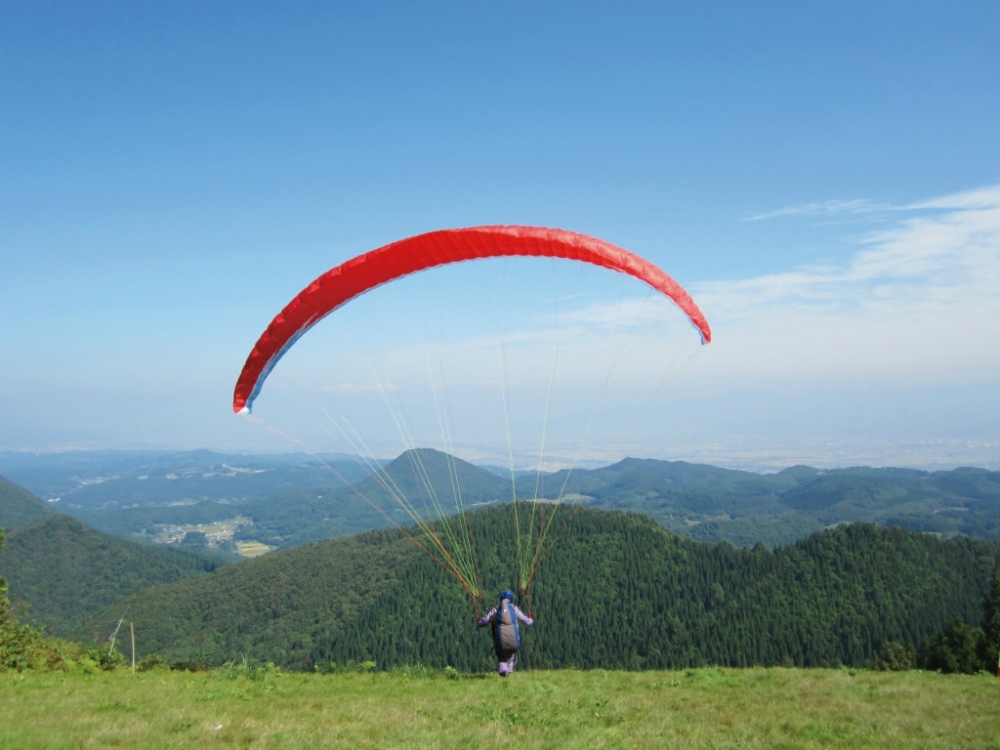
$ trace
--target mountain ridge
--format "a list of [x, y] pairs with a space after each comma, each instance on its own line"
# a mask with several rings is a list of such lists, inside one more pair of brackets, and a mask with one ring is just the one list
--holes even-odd
[[[541, 499], [558, 499], [565, 483], [566, 501], [589, 507], [630, 510], [648, 515], [675, 532], [708, 542], [725, 540], [739, 547], [761, 542], [775, 548], [837, 523], [865, 521], [952, 536], [960, 534], [1000, 540], [1000, 473], [972, 467], [932, 472], [911, 469], [858, 467], [831, 470], [795, 465], [769, 475], [679, 461], [627, 458], [603, 468], [515, 475], [518, 499], [533, 499], [537, 484]], [[187, 502], [189, 510], [171, 508], [161, 503], [125, 509], [99, 494], [111, 491], [110, 483], [88, 485], [92, 506], [106, 509], [61, 508], [96, 528], [124, 536], [140, 535], [154, 524], [234, 519], [237, 515], [252, 518], [255, 524], [239, 529], [240, 538], [283, 548], [412, 521], [369, 474], [351, 481], [351, 487], [337, 486], [331, 473], [314, 468], [281, 478], [281, 490], [260, 496]], [[427, 501], [415, 464], [423, 461], [447, 513], [455, 510], [447, 455], [429, 448], [375, 464], [379, 472], [386, 471], [418, 506]], [[465, 508], [473, 508], [512, 500], [511, 483], [508, 477], [455, 458]], [[298, 472], [296, 461], [281, 459]], [[374, 501], [379, 510], [366, 503], [362, 495]]]
[[[1000, 558], [1000, 543], [959, 539], [943, 541], [931, 535], [859, 524], [823, 531], [773, 553], [762, 546], [738, 550], [727, 544], [708, 544], [681, 537], [638, 514], [563, 506], [556, 524], [566, 529], [539, 570], [527, 607], [538, 615], [523, 657], [536, 667], [675, 668], [705, 664], [748, 665], [863, 665], [890, 640], [926, 643], [955, 613], [977, 623], [990, 574]], [[459, 584], [395, 530], [388, 529], [282, 551], [197, 578], [135, 592], [89, 619], [80, 633], [102, 636], [128, 606], [143, 652], [158, 651], [176, 659], [203, 653], [216, 662], [247, 656], [305, 670], [319, 664], [373, 661], [381, 668], [417, 663], [477, 671], [489, 669], [488, 639], [473, 627], [473, 604]], [[481, 574], [489, 592], [513, 585], [512, 507], [502, 504], [470, 514]]]

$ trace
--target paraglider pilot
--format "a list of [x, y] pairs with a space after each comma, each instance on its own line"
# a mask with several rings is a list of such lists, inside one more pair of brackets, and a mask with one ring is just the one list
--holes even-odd
[[477, 626], [481, 628], [491, 624], [495, 650], [498, 661], [498, 672], [501, 678], [513, 673], [517, 655], [521, 642], [519, 623], [529, 626], [533, 625], [533, 617], [525, 615], [513, 602], [513, 595], [508, 589], [500, 593], [500, 603], [478, 620]]

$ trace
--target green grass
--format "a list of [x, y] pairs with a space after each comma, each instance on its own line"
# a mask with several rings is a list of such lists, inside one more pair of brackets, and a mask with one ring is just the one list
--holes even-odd
[[418, 669], [374, 674], [258, 674], [258, 679], [232, 678], [223, 672], [201, 673], [166, 672], [86, 674], [0, 674], [0, 748], [192, 747], [277, 748], [365, 747], [394, 748], [869, 748], [1000, 748], [1000, 680], [990, 676], [939, 675], [925, 672], [889, 673], [843, 670], [762, 669], [705, 669], [676, 672], [521, 672], [511, 678], [458, 676]]

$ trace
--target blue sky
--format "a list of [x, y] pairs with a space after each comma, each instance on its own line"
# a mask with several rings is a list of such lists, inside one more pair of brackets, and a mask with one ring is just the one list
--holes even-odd
[[717, 338], [671, 388], [672, 431], [648, 445], [647, 455], [769, 468], [799, 461], [821, 464], [1000, 465], [1000, 221], [1000, 52], [1000, 10], [995, 3], [49, 3], [0, 1], [0, 447], [17, 449], [161, 446], [264, 450], [285, 445], [229, 412], [232, 385], [253, 342], [273, 315], [313, 277], [358, 253], [425, 230], [496, 223], [556, 226], [601, 237], [652, 259], [690, 289], [712, 322]]

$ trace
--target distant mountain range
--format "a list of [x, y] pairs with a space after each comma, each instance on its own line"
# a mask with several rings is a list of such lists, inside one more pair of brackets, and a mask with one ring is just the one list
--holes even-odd
[[310, 456], [302, 454], [246, 455], [221, 454], [205, 450], [185, 452], [107, 450], [52, 453], [0, 451], [0, 474], [64, 511], [105, 510], [206, 501], [236, 502], [267, 496], [288, 488], [306, 489], [340, 487], [364, 478], [369, 472], [360, 462], [345, 454]]
[[[674, 532], [705, 541], [727, 541], [738, 547], [760, 543], [773, 547], [789, 544], [816, 531], [842, 523], [864, 521], [936, 533], [948, 537], [960, 534], [987, 539], [1000, 539], [1000, 473], [974, 468], [929, 472], [908, 469], [859, 467], [826, 471], [801, 465], [770, 475], [683, 462], [628, 458], [606, 468], [542, 474], [519, 472], [515, 478], [518, 499], [559, 498], [587, 507], [629, 510], [649, 516]], [[44, 497], [61, 499], [50, 505], [100, 530], [126, 537], [147, 538], [156, 525], [205, 523], [243, 517], [254, 523], [240, 528], [237, 536], [284, 548], [356, 533], [410, 521], [387, 496], [362, 463], [342, 454], [323, 458], [328, 467], [305, 454], [274, 456], [235, 456], [199, 451], [190, 453], [153, 453], [108, 452], [46, 455], [0, 453], [0, 472]], [[495, 467], [482, 468], [454, 458], [464, 508], [474, 508], [512, 500], [511, 479]], [[423, 448], [415, 454], [449, 507], [455, 507], [446, 455]], [[385, 470], [412, 498], [421, 496], [411, 455], [405, 454], [385, 464]], [[378, 511], [361, 498], [373, 499]]]

